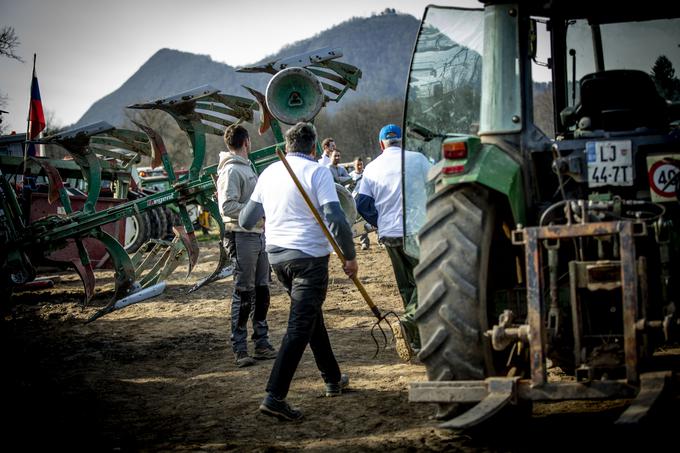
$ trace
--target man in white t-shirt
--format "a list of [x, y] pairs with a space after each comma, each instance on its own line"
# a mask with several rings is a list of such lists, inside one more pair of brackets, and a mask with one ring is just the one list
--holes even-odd
[[[289, 294], [291, 303], [288, 325], [266, 387], [267, 395], [259, 408], [262, 413], [286, 420], [298, 420], [303, 416], [300, 411], [290, 406], [285, 400], [294, 374], [307, 344], [311, 347], [317, 366], [325, 383], [325, 396], [339, 396], [350, 381], [348, 376], [341, 373], [333, 352], [325, 326], [322, 311], [328, 284], [328, 261], [332, 248], [282, 162], [276, 162], [268, 167], [261, 175], [246, 207], [241, 211], [239, 222], [242, 227], [249, 228], [261, 218], [265, 217], [265, 233], [269, 260], [278, 278]], [[351, 229], [341, 208], [330, 170], [315, 161], [316, 131], [311, 123], [298, 123], [286, 133], [287, 160], [316, 209], [321, 213], [346, 259], [343, 269], [348, 276], [354, 276], [358, 269]]]
[[332, 162], [331, 156], [333, 151], [336, 149], [336, 144], [334, 138], [329, 137], [322, 140], [322, 156], [318, 159], [318, 163], [324, 166], [329, 166]]
[[[379, 136], [382, 153], [365, 167], [356, 198], [357, 211], [366, 221], [377, 227], [380, 240], [385, 246], [393, 266], [395, 277], [404, 306], [404, 314], [401, 320], [412, 347], [416, 353], [420, 348], [420, 339], [414, 320], [418, 297], [415, 279], [413, 270], [418, 263], [416, 258], [407, 254], [404, 249], [404, 225], [402, 202], [402, 135], [400, 127], [390, 123], [381, 129]], [[425, 183], [431, 165], [425, 156], [417, 152], [403, 151], [405, 164], [411, 183], [409, 192], [422, 192], [423, 204], [425, 203]], [[406, 235], [415, 233], [407, 230]]]

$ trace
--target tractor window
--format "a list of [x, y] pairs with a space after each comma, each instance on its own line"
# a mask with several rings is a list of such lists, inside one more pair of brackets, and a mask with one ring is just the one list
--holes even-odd
[[[432, 164], [441, 160], [442, 139], [449, 133], [476, 134], [479, 128], [483, 37], [483, 11], [477, 10], [437, 7], [427, 7], [420, 30], [410, 68], [404, 122], [405, 130], [404, 149], [423, 153]], [[405, 248], [409, 255], [418, 256], [417, 234], [425, 220], [426, 197], [433, 189], [426, 186], [421, 172], [411, 173], [407, 164], [403, 177], [404, 214]]]
[[[680, 52], [678, 46], [680, 42], [680, 19], [664, 19], [650, 21], [604, 24], [600, 25], [604, 62], [604, 70], [616, 70], [620, 69], [639, 70], [651, 75], [661, 96], [670, 101], [680, 101], [680, 82], [677, 74], [680, 69]], [[574, 106], [574, 99], [578, 102], [579, 92], [578, 81], [588, 74], [596, 72], [596, 65], [593, 48], [593, 34], [587, 20], [577, 20], [569, 25], [567, 37], [568, 50], [573, 50], [574, 55], [568, 57], [569, 83], [569, 103]], [[574, 96], [572, 81], [575, 64], [576, 92]]]
[[[428, 7], [423, 21], [410, 68], [405, 115], [405, 124], [417, 124], [435, 136], [451, 133], [476, 134], [479, 126], [482, 60], [481, 55], [483, 43], [483, 13], [478, 10], [464, 10], [452, 8]], [[422, 152], [433, 161], [441, 160], [441, 140], [420, 140], [407, 137], [406, 149]]]
[[553, 87], [552, 76], [548, 64], [550, 56], [550, 34], [548, 33], [545, 21], [535, 20], [536, 36], [536, 55], [532, 62], [533, 100], [533, 112], [534, 124], [546, 135], [550, 137], [554, 136], [555, 130], [554, 126]]

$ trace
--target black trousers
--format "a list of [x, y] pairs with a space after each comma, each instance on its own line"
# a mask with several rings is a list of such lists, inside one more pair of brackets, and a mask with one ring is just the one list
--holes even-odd
[[329, 256], [317, 258], [296, 259], [272, 265], [273, 269], [290, 296], [291, 304], [287, 330], [284, 336], [266, 388], [268, 393], [278, 399], [283, 399], [287, 396], [292, 379], [305, 349], [309, 343], [324, 382], [340, 382], [340, 370], [332, 349], [322, 314], [322, 305], [325, 299], [328, 285], [328, 266]]

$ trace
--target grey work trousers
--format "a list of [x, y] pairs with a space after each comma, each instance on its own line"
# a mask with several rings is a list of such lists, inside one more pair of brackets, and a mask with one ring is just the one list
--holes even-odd
[[269, 284], [271, 280], [269, 263], [266, 251], [264, 234], [244, 232], [227, 232], [225, 236], [225, 247], [234, 268], [234, 289], [232, 294], [231, 313], [231, 336], [232, 348], [235, 353], [243, 351], [247, 352], [247, 319], [252, 316], [253, 340], [257, 349], [269, 346], [268, 329], [266, 318], [269, 306]]

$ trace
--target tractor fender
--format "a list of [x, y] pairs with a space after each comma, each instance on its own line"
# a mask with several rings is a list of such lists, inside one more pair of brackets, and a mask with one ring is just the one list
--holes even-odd
[[526, 224], [526, 203], [523, 188], [522, 170], [520, 164], [495, 144], [482, 144], [478, 138], [469, 136], [450, 139], [446, 142], [461, 140], [467, 143], [467, 157], [460, 159], [443, 159], [434, 166], [430, 173], [431, 180], [434, 179], [434, 191], [438, 192], [454, 185], [476, 183], [492, 189], [506, 197], [516, 224]]

